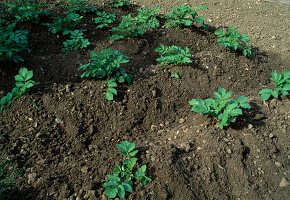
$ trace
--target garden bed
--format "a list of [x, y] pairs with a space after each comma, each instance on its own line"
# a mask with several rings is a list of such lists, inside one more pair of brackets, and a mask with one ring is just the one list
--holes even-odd
[[[262, 89], [271, 86], [270, 80], [271, 72], [276, 70], [280, 73], [279, 60], [270, 59], [255, 46], [254, 56], [246, 57], [218, 45], [212, 27], [209, 31], [201, 27], [192, 26], [188, 28], [178, 29], [173, 28], [150, 31], [141, 37], [114, 41], [109, 40], [110, 32], [106, 29], [96, 30], [91, 15], [87, 15], [82, 25], [86, 29], [85, 36], [92, 44], [85, 50], [64, 53], [61, 44], [66, 40], [64, 36], [50, 33], [45, 26], [29, 23], [23, 23], [18, 26], [29, 31], [28, 35], [30, 52], [25, 56], [25, 62], [21, 64], [34, 72], [34, 79], [37, 83], [28, 95], [15, 100], [0, 116], [1, 149], [21, 172], [16, 181], [19, 186], [19, 198], [24, 199], [106, 199], [102, 185], [116, 164], [121, 162], [120, 151], [115, 146], [123, 141], [134, 142], [139, 151], [137, 155], [139, 164], [147, 164], [146, 175], [152, 179], [146, 186], [136, 185], [132, 194], [127, 195], [127, 199], [273, 199], [288, 199], [287, 185], [280, 183], [289, 178], [289, 131], [289, 117], [290, 109], [289, 96], [263, 103], [257, 93]], [[122, 65], [134, 78], [132, 85], [122, 84], [117, 87], [118, 94], [114, 101], [106, 100], [104, 94], [106, 88], [102, 80], [80, 78], [79, 66], [88, 62], [93, 48], [98, 52], [103, 49], [115, 49], [129, 57], [130, 62]], [[192, 112], [188, 101], [194, 98], [199, 99], [213, 98], [213, 93], [221, 86], [232, 92], [232, 97], [247, 96], [252, 109], [243, 111], [243, 116], [238, 117], [237, 122], [224, 129], [218, 128], [215, 121], [207, 116]], [[159, 55], [154, 51], [161, 43], [165, 45], [174, 45], [191, 49], [193, 63], [181, 66], [158, 66], [156, 60]], [[6, 93], [12, 89], [14, 84], [14, 77], [20, 66], [13, 63], [1, 64], [1, 82], [0, 89]], [[132, 6], [127, 9], [104, 7], [107, 12], [116, 12], [119, 19], [123, 15], [136, 12], [136, 7]], [[180, 79], [170, 77], [178, 68], [180, 72]]]

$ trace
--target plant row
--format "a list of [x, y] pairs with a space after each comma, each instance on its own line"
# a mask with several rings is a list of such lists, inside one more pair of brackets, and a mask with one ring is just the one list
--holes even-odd
[[[119, 40], [128, 37], [135, 37], [144, 35], [146, 31], [161, 27], [166, 28], [173, 27], [178, 28], [189, 27], [195, 23], [199, 23], [206, 27], [203, 17], [198, 15], [197, 10], [206, 9], [206, 6], [200, 6], [195, 9], [192, 6], [179, 4], [177, 8], [171, 9], [169, 13], [162, 16], [158, 15], [160, 8], [156, 7], [153, 9], [138, 9], [138, 14], [134, 17], [130, 14], [126, 16], [122, 16], [122, 21], [115, 27], [109, 29], [112, 34], [109, 39], [114, 40]], [[115, 13], [108, 13], [104, 11], [100, 11], [93, 7], [90, 7], [88, 3], [82, 0], [71, 0], [60, 5], [66, 9], [64, 17], [56, 16], [51, 17], [53, 23], [41, 23], [42, 25], [47, 26], [49, 31], [55, 34], [60, 33], [70, 36], [63, 44], [63, 50], [68, 51], [79, 50], [87, 47], [91, 44], [88, 39], [84, 38], [85, 29], [77, 29], [87, 13], [94, 13], [97, 17], [93, 19], [97, 29], [110, 28], [116, 21], [116, 17]], [[40, 23], [41, 16], [50, 16], [52, 12], [45, 10], [47, 6], [42, 3], [29, 0], [22, 1], [18, 0], [13, 4], [1, 3], [14, 12], [14, 16], [9, 18], [15, 22], [10, 24], [9, 21], [0, 18], [0, 61], [8, 61], [12, 60], [17, 63], [24, 60], [19, 54], [24, 51], [28, 50], [28, 44], [27, 37], [28, 31], [24, 30], [14, 30], [17, 23], [29, 21], [35, 23]], [[218, 44], [222, 45], [231, 49], [241, 51], [245, 55], [252, 54], [251, 47], [246, 44], [251, 40], [247, 34], [243, 35], [239, 34], [236, 28], [231, 27], [227, 31], [220, 29], [215, 32], [218, 38]], [[112, 7], [119, 7], [129, 5], [128, 1], [113, 0]], [[160, 25], [160, 18], [165, 19], [164, 25]]]

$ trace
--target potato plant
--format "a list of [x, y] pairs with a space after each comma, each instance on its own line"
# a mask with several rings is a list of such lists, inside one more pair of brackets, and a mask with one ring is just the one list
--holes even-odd
[[35, 85], [35, 82], [32, 80], [31, 79], [33, 76], [33, 71], [28, 71], [27, 68], [22, 67], [19, 71], [19, 74], [15, 76], [16, 85], [11, 92], [10, 92], [5, 96], [0, 99], [0, 111], [2, 112], [4, 108], [4, 105], [11, 104], [13, 100], [14, 100], [20, 97], [29, 91], [29, 89]]
[[146, 169], [146, 165], [142, 165], [142, 166], [136, 169], [136, 165], [138, 160], [135, 156], [137, 154], [138, 150], [135, 149], [135, 144], [127, 141], [125, 141], [120, 144], [117, 145], [117, 148], [122, 151], [121, 155], [125, 157], [125, 158], [121, 166], [120, 165], [116, 165], [114, 169], [112, 171], [112, 175], [107, 175], [107, 177], [108, 181], [103, 184], [103, 187], [105, 187], [105, 193], [108, 198], [114, 198], [118, 195], [121, 198], [125, 198], [126, 191], [132, 193], [133, 191], [133, 186], [134, 182], [135, 184], [139, 182], [143, 185], [145, 185], [152, 180], [151, 179], [145, 175]]
[[89, 45], [90, 45], [90, 43], [87, 38], [86, 40], [83, 36], [83, 30], [76, 30], [72, 31], [66, 31], [62, 34], [70, 34], [70, 40], [65, 40], [67, 41], [63, 42], [64, 46], [63, 50], [66, 51], [74, 51], [85, 48]]
[[248, 99], [244, 96], [239, 97], [237, 100], [234, 100], [230, 99], [231, 95], [231, 92], [227, 92], [224, 88], [220, 87], [219, 89], [218, 87], [218, 92], [215, 92], [214, 95], [216, 99], [211, 99], [211, 98], [204, 100], [198, 99], [193, 99], [189, 101], [189, 103], [192, 107], [192, 111], [200, 113], [200, 115], [205, 114], [207, 114], [217, 120], [218, 123], [220, 128], [222, 129], [226, 126], [229, 126], [230, 122], [235, 122], [237, 116], [242, 115], [242, 109], [240, 108], [248, 109], [252, 107], [247, 103]]
[[284, 70], [281, 75], [275, 72], [272, 72], [272, 76], [270, 79], [274, 84], [276, 88], [275, 87], [275, 91], [274, 91], [270, 89], [263, 89], [258, 93], [261, 97], [263, 101], [267, 101], [272, 95], [274, 98], [278, 98], [280, 94], [285, 96], [289, 94], [288, 92], [290, 89], [290, 71]]
[[41, 2], [37, 2], [29, 0], [25, 0], [23, 4], [17, 9], [16, 21], [24, 22], [25, 21], [31, 21], [37, 23], [39, 22], [39, 17], [42, 16], [47, 16], [49, 13], [50, 12], [43, 10], [48, 7], [47, 6]]
[[110, 38], [112, 40], [118, 40], [122, 39], [126, 37], [134, 37], [141, 36], [148, 30], [157, 27], [159, 27], [159, 20], [155, 17], [157, 17], [156, 11], [157, 12], [161, 9], [158, 7], [153, 8], [155, 9], [138, 9], [138, 13], [136, 17], [132, 17], [131, 14], [121, 17], [123, 18], [121, 22], [117, 27], [110, 30], [113, 34]]
[[[0, 13], [0, 18], [3, 18], [11, 20], [15, 20], [16, 22], [20, 22], [31, 21], [37, 23], [39, 22], [39, 17], [42, 16], [46, 16], [50, 14], [50, 12], [44, 9], [48, 6], [41, 2], [36, 2], [33, 0], [14, 0], [16, 1], [11, 1], [8, 3], [0, 3]], [[3, 12], [5, 14], [1, 15]]]
[[113, 96], [118, 94], [115, 88], [116, 86], [117, 88], [117, 82], [121, 83], [126, 82], [131, 85], [133, 79], [132, 75], [125, 73], [127, 72], [123, 69], [120, 70], [120, 64], [129, 62], [128, 57], [124, 55], [122, 55], [119, 51], [115, 50], [107, 49], [103, 49], [105, 50], [101, 50], [98, 54], [96, 51], [92, 51], [91, 54], [91, 61], [87, 64], [83, 65], [78, 68], [78, 70], [81, 70], [86, 71], [82, 73], [81, 78], [86, 77], [91, 77], [99, 79], [111, 79], [105, 82], [107, 84], [108, 88], [106, 93], [105, 94], [107, 100], [113, 100]]
[[130, 5], [130, 2], [126, 0], [112, 0], [111, 4], [112, 2], [112, 7], [116, 7], [116, 8]]
[[157, 48], [154, 50], [162, 55], [162, 56], [156, 59], [159, 65], [166, 65], [170, 64], [181, 65], [188, 63], [192, 63], [192, 61], [190, 59], [191, 55], [188, 48], [186, 47], [184, 50], [177, 46], [165, 46], [162, 44], [159, 45], [161, 46]]
[[21, 52], [28, 50], [28, 44], [27, 37], [28, 31], [24, 30], [14, 30], [16, 23], [5, 25], [5, 21], [2, 20], [2, 23], [0, 20], [0, 61], [8, 61], [12, 60], [17, 63], [20, 61], [24, 61], [24, 59], [18, 54]]
[[198, 6], [196, 9], [189, 5], [186, 5], [184, 6], [180, 4], [178, 4], [179, 7], [172, 9], [170, 9], [171, 12], [161, 17], [166, 19], [166, 20], [165, 24], [161, 27], [163, 28], [167, 28], [173, 26], [177, 28], [191, 26], [194, 22], [198, 22], [199, 23], [204, 24], [204, 21], [203, 16], [198, 16], [197, 11], [204, 9], [203, 10], [207, 9], [207, 7], [205, 6]]
[[54, 17], [53, 18], [53, 23], [44, 23], [45, 26], [49, 27], [49, 31], [55, 34], [58, 32], [64, 32], [70, 30], [72, 31], [76, 26], [82, 22], [83, 16], [80, 15], [74, 12], [69, 12], [64, 18], [58, 17], [60, 16]]
[[223, 28], [215, 31], [216, 36], [220, 39], [218, 39], [218, 44], [236, 51], [238, 50], [242, 52], [244, 56], [251, 55], [252, 55], [252, 48], [251, 46], [247, 46], [247, 42], [250, 42], [250, 37], [246, 34], [242, 35], [239, 33], [237, 28], [233, 28], [231, 25], [227, 31], [226, 32]]
[[116, 16], [114, 12], [112, 13], [106, 13], [105, 11], [101, 12], [99, 11], [96, 13], [98, 17], [94, 19], [94, 21], [97, 25], [96, 29], [101, 28], [99, 29], [106, 27], [107, 27], [115, 21]]

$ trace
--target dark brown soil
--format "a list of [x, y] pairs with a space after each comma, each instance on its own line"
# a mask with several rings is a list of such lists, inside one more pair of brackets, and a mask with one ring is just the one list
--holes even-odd
[[[174, 200], [207, 199], [277, 199], [285, 200], [289, 198], [289, 186], [279, 184], [283, 178], [289, 181], [290, 152], [289, 145], [289, 129], [290, 105], [289, 98], [274, 99], [264, 105], [257, 94], [263, 88], [273, 88], [269, 80], [272, 70], [282, 71], [277, 67], [283, 64], [279, 57], [269, 58], [267, 53], [255, 46], [254, 57], [248, 58], [217, 45], [216, 38], [213, 33], [197, 27], [182, 29], [155, 30], [139, 38], [131, 38], [120, 41], [109, 41], [110, 32], [97, 30], [90, 20], [93, 16], [88, 16], [81, 26], [87, 29], [86, 36], [91, 43], [89, 48], [81, 51], [65, 53], [61, 51], [63, 42], [67, 38], [49, 33], [46, 26], [31, 24], [21, 24], [20, 28], [29, 28], [29, 42], [31, 51], [25, 57], [25, 63], [21, 64], [34, 72], [34, 80], [38, 83], [29, 94], [14, 101], [0, 116], [0, 149], [22, 172], [16, 181], [19, 187], [18, 199], [91, 199], [106, 199], [102, 186], [106, 176], [121, 160], [120, 152], [115, 146], [125, 140], [135, 143], [139, 151], [137, 155], [141, 164], [147, 164], [147, 176], [152, 177], [152, 182], [143, 187], [136, 184], [133, 194], [125, 196], [129, 199], [170, 199]], [[132, 85], [122, 85], [118, 87], [118, 97], [113, 101], [107, 101], [104, 96], [105, 88], [102, 80], [82, 80], [77, 67], [88, 62], [92, 48], [98, 51], [108, 48], [115, 49], [130, 57], [130, 62], [122, 66], [135, 77]], [[188, 101], [194, 98], [212, 98], [219, 85], [232, 92], [234, 98], [244, 95], [249, 98], [252, 109], [245, 111], [243, 116], [238, 118], [237, 122], [224, 130], [219, 129], [212, 119], [192, 112]], [[182, 66], [157, 66], [155, 59], [159, 56], [154, 50], [160, 43], [190, 48], [193, 64]], [[12, 63], [7, 64], [1, 63], [1, 81], [0, 88], [5, 94], [13, 88], [14, 77], [20, 66]], [[135, 7], [128, 10], [113, 9], [119, 16], [137, 11]], [[176, 79], [169, 77], [176, 69], [180, 70], [181, 79]]]

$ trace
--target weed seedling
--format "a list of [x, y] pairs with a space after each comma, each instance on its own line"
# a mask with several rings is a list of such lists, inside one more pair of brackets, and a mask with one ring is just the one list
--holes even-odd
[[246, 34], [242, 35], [239, 33], [237, 28], [233, 28], [231, 25], [230, 27], [226, 32], [223, 28], [215, 31], [216, 36], [220, 39], [218, 39], [218, 44], [236, 51], [238, 50], [242, 52], [244, 56], [251, 55], [252, 55], [252, 48], [251, 46], [247, 46], [247, 42], [250, 42], [250, 37]]
[[5, 96], [0, 99], [0, 106], [1, 106], [0, 110], [2, 113], [5, 104], [11, 104], [12, 101], [20, 97], [24, 94], [28, 92], [29, 89], [35, 85], [35, 83], [33, 80], [29, 80], [33, 77], [33, 71], [28, 71], [27, 68], [23, 68], [23, 67], [19, 69], [19, 74], [15, 76], [16, 85], [11, 92], [10, 92]]
[[145, 175], [146, 169], [146, 165], [143, 165], [135, 170], [138, 158], [134, 157], [137, 153], [139, 151], [135, 149], [135, 144], [127, 141], [125, 141], [120, 144], [117, 145], [117, 148], [122, 151], [121, 155], [125, 157], [125, 158], [121, 166], [120, 165], [116, 165], [114, 169], [112, 171], [113, 175], [107, 175], [107, 177], [108, 181], [103, 184], [103, 187], [105, 187], [105, 193], [108, 198], [114, 198], [118, 195], [121, 198], [125, 198], [125, 195], [126, 191], [132, 193], [133, 189], [133, 183], [137, 184], [139, 182], [143, 185], [145, 185], [152, 180], [151, 179]]
[[180, 78], [179, 73], [181, 71], [177, 70], [176, 70], [174, 74], [171, 74], [171, 77], [174, 78], [179, 79]]
[[163, 17], [161, 17], [166, 19], [165, 25], [162, 26], [162, 28], [167, 28], [173, 26], [174, 26], [177, 28], [182, 27], [186, 27], [191, 26], [194, 22], [198, 22], [199, 23], [204, 24], [204, 21], [203, 16], [198, 16], [197, 11], [204, 9], [203, 10], [207, 9], [207, 7], [205, 6], [200, 6], [196, 8], [196, 9], [191, 6], [187, 5], [184, 6], [180, 4], [177, 5], [180, 6], [174, 9], [170, 9], [171, 11], [170, 13], [166, 14]]
[[171, 46], [167, 47], [162, 44], [160, 44], [160, 47], [155, 49], [155, 51], [162, 54], [163, 55], [155, 60], [161, 65], [166, 65], [170, 64], [181, 65], [188, 63], [192, 63], [192, 61], [190, 59], [191, 55], [188, 48], [186, 47], [184, 50], [177, 46]]
[[24, 59], [19, 55], [17, 54], [23, 51], [28, 50], [28, 44], [27, 37], [28, 31], [23, 30], [19, 30], [13, 31], [14, 27], [15, 29], [16, 23], [8, 24], [6, 27], [4, 24], [5, 21], [2, 20], [2, 24], [0, 20], [0, 61], [8, 61], [12, 60], [17, 63], [20, 61], [24, 61]]
[[120, 70], [120, 64], [129, 62], [128, 57], [124, 55], [122, 55], [119, 51], [115, 50], [107, 49], [103, 49], [105, 50], [101, 50], [98, 54], [96, 51], [92, 51], [91, 54], [91, 62], [87, 64], [83, 65], [78, 68], [78, 70], [82, 70], [86, 71], [82, 73], [81, 78], [90, 76], [94, 78], [101, 79], [111, 79], [105, 82], [107, 84], [108, 88], [106, 93], [105, 94], [107, 100], [113, 100], [113, 95], [117, 95], [117, 91], [116, 91], [115, 87], [117, 87], [117, 83], [116, 82], [122, 83], [126, 81], [129, 84], [131, 84], [133, 79], [132, 75], [125, 73], [127, 72], [123, 69]]
[[88, 40], [83, 37], [83, 30], [75, 30], [73, 31], [67, 31], [63, 33], [64, 35], [69, 33], [71, 34], [70, 36], [71, 40], [67, 40], [63, 43], [64, 45], [63, 51], [74, 51], [85, 48], [91, 43]]
[[227, 92], [224, 88], [220, 87], [219, 89], [218, 87], [218, 92], [215, 92], [214, 95], [216, 99], [208, 99], [204, 100], [198, 99], [193, 99], [189, 101], [189, 103], [192, 107], [192, 111], [194, 111], [200, 113], [200, 115], [205, 114], [207, 114], [217, 120], [218, 123], [220, 128], [223, 129], [223, 127], [228, 126], [230, 122], [235, 122], [236, 120], [236, 116], [242, 115], [242, 109], [240, 108], [248, 109], [252, 107], [247, 103], [248, 99], [244, 96], [239, 97], [237, 100], [234, 100], [230, 99], [231, 95], [231, 92]]
[[275, 72], [272, 72], [272, 76], [270, 79], [274, 84], [276, 88], [275, 87], [275, 91], [274, 91], [270, 89], [263, 89], [258, 93], [261, 97], [263, 101], [266, 101], [272, 96], [276, 98], [278, 98], [280, 94], [285, 96], [289, 94], [288, 92], [290, 89], [290, 71], [284, 70], [281, 75]]

